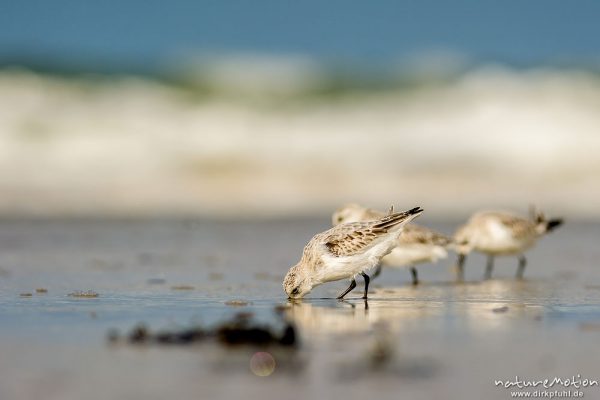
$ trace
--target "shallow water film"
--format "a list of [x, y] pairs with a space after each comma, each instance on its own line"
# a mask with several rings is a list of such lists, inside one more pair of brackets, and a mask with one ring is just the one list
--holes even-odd
[[[580, 390], [588, 398], [600, 398], [600, 390], [593, 380], [599, 379], [600, 283], [598, 236], [600, 225], [573, 222], [541, 240], [529, 254], [523, 281], [515, 280], [516, 258], [498, 258], [493, 279], [482, 281], [486, 259], [474, 254], [467, 259], [465, 283], [455, 283], [452, 269], [455, 255], [437, 264], [418, 267], [422, 284], [412, 287], [409, 270], [387, 268], [373, 281], [369, 301], [363, 301], [361, 283], [343, 302], [334, 299], [348, 284], [344, 281], [320, 286], [302, 301], [288, 302], [280, 284], [288, 268], [299, 259], [303, 245], [314, 233], [327, 229], [327, 217], [246, 221], [227, 221], [184, 219], [136, 220], [3, 220], [0, 229], [0, 399], [60, 399], [269, 398], [275, 395], [285, 398], [363, 398], [376, 394], [378, 398], [510, 398], [518, 382], [569, 379], [545, 389], [542, 383], [528, 391]], [[450, 234], [457, 224], [429, 220], [428, 225]]]

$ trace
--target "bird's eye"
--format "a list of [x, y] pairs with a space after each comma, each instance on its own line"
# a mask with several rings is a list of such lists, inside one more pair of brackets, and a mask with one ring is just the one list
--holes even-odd
[[342, 216], [338, 216], [337, 218], [337, 222], [340, 223], [343, 221], [343, 217]]
[[293, 289], [291, 293], [292, 295], [296, 295], [299, 294], [299, 287], [297, 287]]

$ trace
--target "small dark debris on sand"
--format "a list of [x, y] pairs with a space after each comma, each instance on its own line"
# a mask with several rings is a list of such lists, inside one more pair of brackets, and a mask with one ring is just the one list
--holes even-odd
[[231, 300], [224, 302], [225, 305], [233, 307], [239, 307], [246, 306], [252, 304], [252, 303], [247, 301], [241, 300]]
[[298, 343], [295, 325], [288, 322], [284, 323], [283, 330], [259, 324], [252, 320], [253, 313], [240, 313], [231, 320], [223, 323], [212, 329], [208, 329], [198, 326], [170, 331], [162, 331], [152, 332], [143, 324], [136, 325], [126, 336], [120, 336], [116, 330], [109, 330], [107, 337], [108, 341], [115, 344], [121, 342], [133, 344], [184, 345], [190, 345], [199, 343], [203, 341], [212, 339], [225, 346], [249, 345], [254, 346], [277, 346], [291, 348], [296, 347]]
[[84, 298], [96, 298], [100, 296], [97, 292], [90, 290], [86, 291], [76, 291], [68, 294], [69, 297]]
[[174, 285], [176, 286], [171, 286], [171, 290], [184, 291], [188, 291], [195, 290], [195, 287], [190, 285]]
[[48, 290], [44, 288], [38, 288], [34, 291], [36, 291], [36, 293], [44, 294], [48, 292]]
[[[141, 324], [133, 329], [127, 336], [127, 341], [132, 344], [148, 344], [152, 343], [161, 344], [169, 344], [180, 345], [191, 344], [200, 340], [206, 336], [204, 331], [200, 328], [190, 328], [182, 330], [170, 332], [165, 331], [163, 332], [151, 333], [145, 325]], [[118, 341], [119, 337], [113, 331], [112, 336], [109, 336], [109, 341], [114, 342]]]
[[295, 327], [290, 322], [286, 323], [284, 328], [281, 333], [274, 332], [270, 327], [261, 326], [252, 323], [251, 319], [242, 314], [235, 317], [231, 322], [225, 323], [216, 329], [216, 334], [218, 339], [222, 344], [229, 345], [239, 345], [243, 344], [260, 345], [274, 344], [282, 346], [295, 346], [297, 342]]
[[509, 307], [507, 306], [504, 306], [500, 307], [492, 309], [493, 312], [496, 313], [504, 313], [508, 311], [509, 309]]
[[32, 297], [32, 293], [20, 293], [20, 297]]

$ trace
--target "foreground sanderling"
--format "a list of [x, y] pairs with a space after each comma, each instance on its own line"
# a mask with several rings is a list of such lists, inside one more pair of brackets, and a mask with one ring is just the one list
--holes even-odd
[[386, 255], [393, 249], [404, 225], [422, 213], [422, 209], [417, 207], [405, 212], [390, 214], [376, 220], [365, 222], [357, 222], [338, 225], [322, 233], [315, 235], [304, 248], [300, 262], [291, 268], [284, 279], [283, 286], [286, 293], [290, 298], [302, 298], [315, 287], [323, 283], [351, 278], [351, 285], [337, 299], [341, 299], [348, 293], [356, 287], [355, 277], [360, 274], [365, 280], [365, 289], [363, 298], [367, 298], [370, 277], [364, 272], [379, 264], [382, 257]]
[[[404, 229], [398, 238], [395, 248], [387, 255], [382, 259], [382, 263], [378, 265], [375, 272], [372, 276], [373, 278], [379, 275], [381, 271], [382, 265], [401, 268], [404, 267], [409, 267], [411, 272], [414, 286], [419, 283], [417, 270], [415, 264], [434, 262], [447, 257], [447, 249], [452, 243], [452, 239], [439, 233], [424, 227], [414, 224], [409, 224]], [[357, 204], [348, 204], [335, 211], [332, 216], [332, 223], [335, 225], [342, 223], [373, 220], [380, 218], [386, 214], [382, 212], [364, 207]]]
[[562, 219], [546, 219], [543, 213], [534, 213], [529, 220], [507, 212], [493, 211], [475, 213], [467, 223], [458, 229], [454, 236], [458, 257], [457, 265], [458, 269], [458, 278], [462, 280], [464, 276], [464, 265], [467, 255], [474, 250], [486, 254], [488, 258], [484, 279], [491, 278], [494, 260], [494, 256], [513, 255], [518, 256], [519, 262], [516, 277], [522, 279], [526, 263], [526, 259], [523, 253], [534, 245], [539, 238], [562, 224]]

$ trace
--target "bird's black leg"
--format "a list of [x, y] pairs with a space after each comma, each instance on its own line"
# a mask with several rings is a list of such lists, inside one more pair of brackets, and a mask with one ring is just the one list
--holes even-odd
[[487, 259], [487, 263], [485, 272], [484, 279], [491, 279], [493, 268], [494, 260], [494, 256], [490, 255], [488, 255]]
[[412, 277], [412, 283], [413, 285], [417, 285], [419, 284], [418, 275], [416, 268], [413, 265], [410, 269]]
[[364, 292], [363, 299], [367, 299], [368, 297], [368, 289], [370, 281], [370, 279], [368, 275], [363, 272], [361, 272], [361, 274], [364, 279], [365, 284], [365, 288]]
[[523, 276], [527, 261], [524, 255], [520, 255], [519, 258], [519, 263], [516, 275], [517, 280], [518, 279], [523, 279]]
[[356, 283], [355, 279], [352, 279], [352, 280], [349, 287], [340, 295], [336, 298], [339, 299], [341, 299], [340, 300], [344, 298], [344, 296], [354, 289], [356, 287]]
[[466, 258], [466, 254], [458, 254], [457, 265], [457, 281], [463, 281], [464, 279], [464, 266]]
[[382, 270], [382, 265], [381, 263], [377, 265], [375, 270], [373, 274], [371, 275], [371, 279], [373, 279], [377, 277], [381, 274]]

